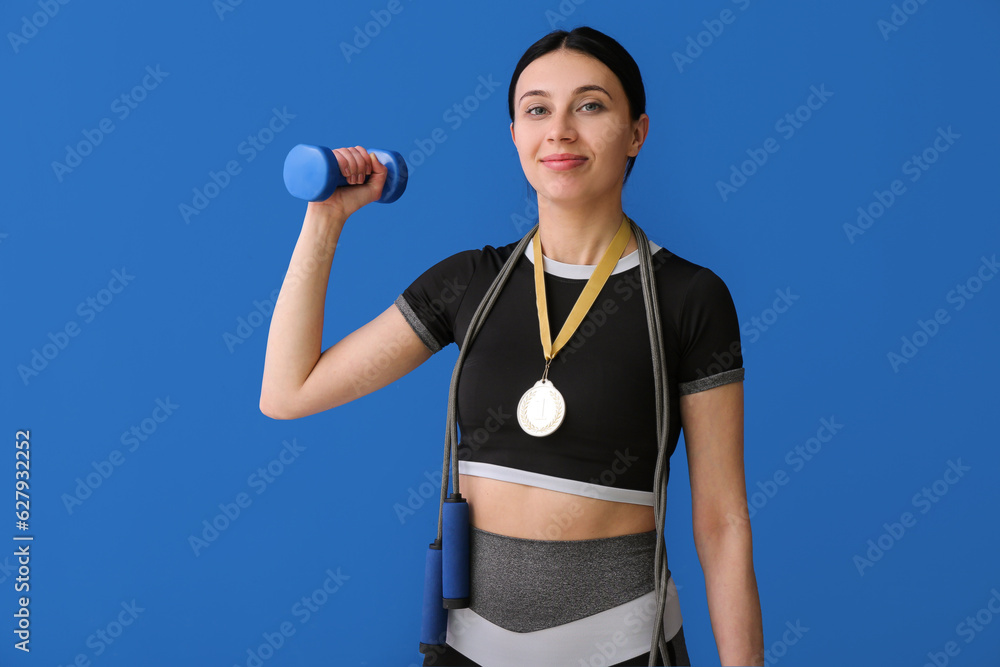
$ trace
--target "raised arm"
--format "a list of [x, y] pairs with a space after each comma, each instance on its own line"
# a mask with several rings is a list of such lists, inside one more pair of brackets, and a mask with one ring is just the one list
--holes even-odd
[[375, 157], [359, 147], [334, 150], [344, 174], [351, 183], [362, 183], [367, 174], [374, 173], [366, 185], [338, 188], [326, 202], [309, 202], [298, 240], [276, 302], [269, 329], [259, 407], [265, 415], [277, 419], [295, 419], [341, 405], [378, 389], [401, 377], [428, 359], [432, 354], [394, 305], [321, 353], [324, 307], [332, 262], [341, 231], [350, 214], [380, 196], [386, 170]]

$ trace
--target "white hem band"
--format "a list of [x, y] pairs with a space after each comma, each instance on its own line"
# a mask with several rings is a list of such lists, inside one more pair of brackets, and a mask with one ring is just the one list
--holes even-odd
[[603, 500], [650, 506], [654, 506], [654, 496], [652, 492], [613, 487], [574, 480], [482, 462], [467, 461], [460, 459], [458, 463], [459, 473], [517, 483]]
[[[525, 633], [513, 632], [492, 623], [468, 608], [448, 610], [446, 643], [483, 667], [510, 667], [593, 664], [594, 657], [602, 664], [614, 664], [651, 651], [656, 602], [655, 591], [650, 591], [636, 599], [575, 621], [544, 629]], [[671, 576], [667, 583], [665, 612], [663, 618], [663, 638], [668, 642], [681, 629], [682, 619], [676, 587]]]

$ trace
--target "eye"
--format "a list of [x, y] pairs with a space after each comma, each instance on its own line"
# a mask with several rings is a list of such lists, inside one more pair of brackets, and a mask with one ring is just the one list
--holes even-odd
[[[581, 107], [581, 109], [585, 109], [587, 107], [594, 107], [594, 111], [605, 108], [603, 104], [599, 102], [590, 102], [584, 103]], [[543, 114], [536, 114], [532, 112], [539, 109], [544, 111], [544, 107], [540, 106], [534, 106], [526, 109], [524, 114], [529, 115], [539, 116]]]

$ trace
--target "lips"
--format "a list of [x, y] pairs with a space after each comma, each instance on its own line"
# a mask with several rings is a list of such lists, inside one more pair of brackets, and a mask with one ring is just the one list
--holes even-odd
[[542, 159], [542, 163], [550, 169], [563, 171], [575, 168], [583, 164], [587, 158], [574, 154], [562, 153], [548, 156]]
[[544, 162], [555, 161], [581, 161], [586, 159], [585, 157], [578, 155], [566, 153], [561, 153], [547, 156], [541, 160]]

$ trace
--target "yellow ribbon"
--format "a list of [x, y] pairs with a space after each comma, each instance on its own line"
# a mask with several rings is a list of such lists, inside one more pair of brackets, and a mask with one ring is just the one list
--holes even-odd
[[629, 240], [631, 230], [628, 217], [623, 214], [623, 220], [616, 234], [589, 278], [555, 340], [551, 341], [545, 293], [543, 263], [539, 235], [537, 230], [533, 238], [534, 267], [536, 298], [540, 328], [540, 335], [546, 363], [542, 379], [546, 379], [550, 362], [561, 348], [569, 341], [600, 292], [617, 263]]

